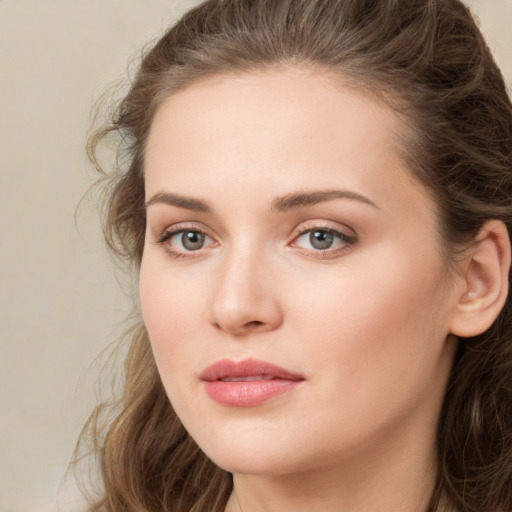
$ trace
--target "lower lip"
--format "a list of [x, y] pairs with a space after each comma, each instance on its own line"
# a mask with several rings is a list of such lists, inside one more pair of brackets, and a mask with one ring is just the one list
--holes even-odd
[[208, 395], [211, 399], [223, 405], [234, 407], [251, 407], [259, 405], [275, 397], [293, 391], [303, 381], [297, 380], [275, 379], [267, 380], [245, 381], [229, 382], [218, 380], [205, 382], [205, 388]]

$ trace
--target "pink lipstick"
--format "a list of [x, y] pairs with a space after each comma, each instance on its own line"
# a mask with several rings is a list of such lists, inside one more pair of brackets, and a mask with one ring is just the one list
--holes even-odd
[[201, 373], [200, 378], [204, 383], [206, 392], [211, 399], [223, 405], [234, 407], [251, 407], [259, 405], [276, 396], [292, 391], [305, 380], [302, 376], [288, 371], [270, 363], [250, 358], [237, 362], [227, 359], [220, 360], [207, 368]]

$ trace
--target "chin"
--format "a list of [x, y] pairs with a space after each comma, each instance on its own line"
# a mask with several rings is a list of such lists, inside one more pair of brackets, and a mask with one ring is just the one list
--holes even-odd
[[317, 457], [325, 461], [329, 454], [322, 454], [322, 450], [299, 450], [300, 443], [291, 436], [281, 433], [257, 432], [253, 431], [237, 434], [232, 432], [220, 437], [218, 432], [206, 439], [202, 436], [195, 438], [198, 445], [215, 464], [226, 471], [233, 473], [274, 476], [294, 473], [315, 466], [314, 461]]
[[222, 454], [216, 453], [210, 454], [206, 453], [211, 460], [218, 466], [228, 472], [235, 474], [243, 474], [275, 476], [293, 473], [297, 471], [301, 464], [295, 464], [290, 459], [289, 455], [282, 453], [274, 447], [272, 449], [263, 451], [247, 450], [234, 453], [230, 450]]

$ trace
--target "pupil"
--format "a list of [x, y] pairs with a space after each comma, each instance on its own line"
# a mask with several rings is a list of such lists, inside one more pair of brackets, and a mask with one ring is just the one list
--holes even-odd
[[334, 235], [328, 232], [324, 231], [315, 231], [310, 233], [310, 242], [312, 246], [316, 249], [327, 249], [331, 247], [334, 240]]
[[204, 234], [194, 231], [187, 231], [182, 234], [182, 243], [184, 247], [188, 250], [196, 250], [201, 249], [204, 243]]

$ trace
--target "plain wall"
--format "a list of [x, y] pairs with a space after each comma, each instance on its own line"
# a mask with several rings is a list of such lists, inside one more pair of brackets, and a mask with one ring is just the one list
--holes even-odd
[[[95, 401], [96, 356], [120, 334], [122, 321], [129, 308], [128, 301], [118, 288], [109, 259], [102, 243], [98, 218], [93, 204], [87, 199], [77, 208], [82, 197], [96, 176], [86, 160], [84, 146], [92, 103], [114, 79], [125, 78], [128, 60], [147, 42], [158, 36], [169, 21], [196, 2], [180, 0], [0, 0], [0, 333], [0, 512], [39, 512], [84, 510], [73, 489], [60, 485], [79, 432]], [[472, 0], [472, 5], [509, 83], [512, 77], [512, 0]], [[59, 509], [56, 498], [59, 487], [61, 496]]]

